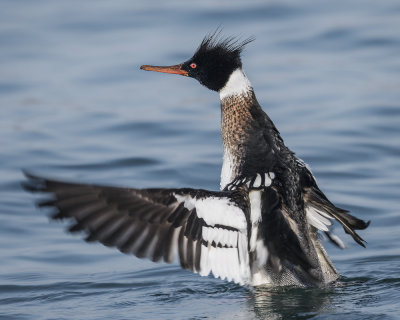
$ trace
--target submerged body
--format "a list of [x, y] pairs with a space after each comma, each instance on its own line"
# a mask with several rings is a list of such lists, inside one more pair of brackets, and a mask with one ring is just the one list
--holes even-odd
[[363, 246], [363, 241], [354, 230], [367, 228], [367, 223], [350, 215], [347, 211], [336, 207], [322, 193], [309, 169], [285, 145], [276, 127], [260, 106], [249, 81], [243, 72], [240, 57], [241, 50], [249, 41], [239, 43], [231, 38], [217, 42], [215, 34], [205, 38], [192, 58], [179, 65], [167, 67], [141, 66], [145, 70], [177, 74], [192, 77], [211, 90], [218, 91], [220, 96], [222, 119], [221, 127], [224, 153], [221, 177], [221, 191], [210, 191], [198, 189], [133, 189], [70, 183], [42, 178], [26, 173], [30, 180], [25, 187], [30, 191], [51, 193], [52, 197], [38, 205], [56, 208], [53, 219], [68, 219], [74, 222], [68, 231], [84, 231], [88, 234], [87, 241], [98, 241], [107, 246], [118, 248], [121, 252], [158, 261], [172, 262], [178, 257], [182, 267], [204, 276], [209, 274], [245, 285], [278, 285], [321, 286], [336, 280], [339, 275], [321, 244], [318, 233], [323, 231], [331, 241], [339, 247], [343, 246], [341, 241], [328, 231], [333, 219], [337, 220], [356, 242]]

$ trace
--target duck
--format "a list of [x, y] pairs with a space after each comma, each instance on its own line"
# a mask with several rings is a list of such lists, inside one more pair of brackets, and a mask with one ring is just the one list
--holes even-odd
[[27, 191], [43, 194], [37, 206], [54, 208], [50, 219], [70, 221], [68, 231], [84, 233], [86, 242], [99, 242], [106, 246], [116, 248], [123, 253], [158, 262], [174, 263], [177, 259], [182, 268], [204, 276], [210, 275], [245, 286], [280, 286], [321, 287], [337, 281], [340, 276], [322, 244], [322, 234], [337, 247], [344, 248], [344, 242], [332, 232], [333, 221], [337, 221], [359, 246], [365, 247], [365, 241], [355, 231], [366, 229], [370, 223], [355, 217], [346, 210], [335, 206], [320, 189], [309, 167], [287, 147], [273, 122], [260, 106], [250, 82], [243, 70], [241, 55], [243, 50], [254, 38], [242, 40], [235, 37], [222, 37], [219, 31], [206, 35], [191, 58], [177, 65], [167, 66], [141, 65], [142, 70], [181, 75], [197, 80], [200, 84], [219, 94], [221, 110], [221, 130], [223, 146], [223, 159], [219, 191], [190, 188], [131, 188], [70, 182], [48, 178], [25, 171], [24, 187]]

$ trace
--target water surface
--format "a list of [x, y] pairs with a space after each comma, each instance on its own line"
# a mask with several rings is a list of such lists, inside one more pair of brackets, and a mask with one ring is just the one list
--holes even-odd
[[[400, 4], [396, 1], [276, 1], [263, 2], [224, 1], [216, 2], [145, 1], [19, 1], [3, 0], [0, 7], [0, 319], [310, 319], [396, 319], [400, 308], [400, 219], [399, 215], [400, 181]], [[45, 212], [38, 211], [33, 204], [34, 196], [21, 191], [22, 167], [47, 176], [87, 182], [139, 187], [195, 187], [218, 190], [222, 153], [219, 126], [220, 116], [218, 95], [202, 87], [192, 79], [139, 71], [140, 64], [176, 64], [190, 57], [205, 33], [213, 30], [220, 24], [227, 35], [256, 36], [256, 41], [248, 46], [243, 55], [245, 72], [251, 80], [260, 103], [275, 122], [287, 144], [310, 165], [321, 187], [334, 203], [373, 223], [361, 236], [369, 242], [366, 249], [359, 247], [337, 225], [335, 230], [346, 241], [347, 249], [342, 251], [326, 243], [327, 250], [343, 277], [338, 285], [323, 289], [280, 288], [266, 291], [245, 288], [210, 277], [201, 277], [179, 269], [178, 265], [157, 264], [121, 254], [97, 244], [85, 244], [80, 237], [66, 234], [61, 223], [48, 223]]]

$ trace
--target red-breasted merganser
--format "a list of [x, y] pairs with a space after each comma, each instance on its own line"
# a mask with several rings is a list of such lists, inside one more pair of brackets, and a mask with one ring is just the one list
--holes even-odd
[[182, 267], [204, 276], [211, 274], [217, 277], [245, 285], [273, 285], [322, 286], [338, 279], [339, 275], [321, 244], [318, 232], [324, 232], [331, 241], [339, 247], [343, 247], [341, 240], [330, 232], [331, 220], [337, 220], [359, 245], [364, 246], [364, 241], [354, 230], [367, 228], [369, 224], [351, 215], [347, 211], [334, 206], [321, 191], [308, 167], [285, 145], [275, 125], [259, 105], [250, 82], [242, 70], [241, 51], [252, 39], [241, 41], [232, 38], [222, 39], [215, 33], [205, 37], [192, 58], [178, 65], [165, 67], [143, 65], [140, 69], [182, 75], [196, 79], [207, 88], [219, 92], [222, 112], [222, 133], [224, 152], [221, 179], [221, 191], [210, 191], [198, 189], [135, 189], [71, 183], [43, 178], [26, 173], [29, 180], [25, 186], [29, 191], [52, 193], [52, 198], [38, 204], [57, 208], [52, 219], [68, 219], [74, 222], [69, 231], [85, 231], [87, 235], [86, 241], [98, 241], [107, 246], [118, 248], [121, 252], [143, 258], [171, 263], [177, 256]]

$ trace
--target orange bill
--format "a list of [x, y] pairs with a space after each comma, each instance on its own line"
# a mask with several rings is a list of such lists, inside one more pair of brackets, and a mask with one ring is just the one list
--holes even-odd
[[168, 66], [158, 66], [142, 65], [140, 68], [140, 69], [150, 71], [160, 72], [164, 73], [177, 74], [181, 75], [188, 76], [188, 72], [184, 70], [181, 69], [182, 65], [183, 64], [178, 64], [180, 65]]

